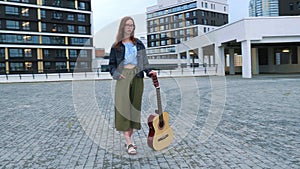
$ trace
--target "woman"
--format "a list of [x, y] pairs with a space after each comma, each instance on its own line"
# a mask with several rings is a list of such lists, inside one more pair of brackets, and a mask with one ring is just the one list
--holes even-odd
[[133, 18], [127, 16], [122, 19], [120, 23], [117, 35], [116, 40], [111, 49], [109, 62], [110, 68], [110, 72], [113, 78], [113, 79], [117, 80], [115, 90], [115, 127], [117, 131], [122, 131], [124, 135], [128, 154], [132, 155], [137, 153], [137, 146], [133, 143], [131, 138], [133, 133], [133, 129], [141, 130], [140, 120], [141, 116], [141, 112], [142, 96], [144, 88], [143, 78], [145, 72], [148, 77], [156, 73], [148, 67], [149, 63], [146, 54], [145, 47], [142, 42], [138, 39], [134, 37], [135, 24]]

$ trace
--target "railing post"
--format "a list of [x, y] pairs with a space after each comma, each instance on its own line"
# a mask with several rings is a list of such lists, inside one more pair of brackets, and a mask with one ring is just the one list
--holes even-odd
[[6, 74], [6, 80], [8, 80], [8, 74], [6, 72], [5, 76]]

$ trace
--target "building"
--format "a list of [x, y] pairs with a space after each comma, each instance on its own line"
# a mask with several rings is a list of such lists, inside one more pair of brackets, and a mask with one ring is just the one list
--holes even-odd
[[267, 16], [295, 16], [300, 15], [300, 0], [250, 0], [249, 7], [249, 15], [250, 17]]
[[[225, 75], [226, 70], [230, 74], [234, 74], [240, 71], [243, 78], [250, 78], [254, 75], [262, 73], [300, 73], [300, 34], [299, 30], [300, 16], [279, 16], [277, 17], [257, 17], [245, 18], [236, 22], [229, 24], [203, 35], [198, 36], [185, 42], [177, 47], [178, 51], [178, 55], [182, 52], [198, 51], [199, 58], [209, 65], [215, 65], [217, 68], [217, 75]], [[235, 58], [236, 54], [241, 55], [241, 67], [235, 67], [236, 62]], [[227, 66], [226, 63], [230, 63]]]
[[219, 27], [228, 23], [228, 5], [227, 0], [158, 0], [158, 4], [147, 8], [147, 47], [148, 45], [147, 53], [151, 64], [160, 69], [168, 69], [176, 67], [178, 63], [177, 59], [182, 59], [183, 64], [179, 66], [185, 67], [190, 65], [190, 62], [185, 62], [190, 56], [197, 59], [197, 54], [193, 53], [186, 55], [185, 54], [178, 56], [176, 46], [190, 39], [211, 31]]
[[72, 72], [75, 68], [79, 71], [91, 71], [93, 52], [92, 26], [91, 25], [92, 21], [91, 0], [0, 0], [0, 74], [30, 73], [70, 72]]
[[296, 16], [300, 15], [300, 0], [279, 0], [279, 15], [282, 16]]
[[268, 16], [278, 16], [279, 14], [279, 9], [278, 0], [250, 0], [249, 5], [249, 16], [251, 17]]

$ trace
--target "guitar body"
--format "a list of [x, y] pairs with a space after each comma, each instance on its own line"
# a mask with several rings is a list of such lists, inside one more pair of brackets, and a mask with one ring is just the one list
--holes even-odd
[[172, 142], [174, 136], [173, 131], [169, 124], [169, 116], [167, 112], [164, 112], [162, 113], [163, 117], [163, 125], [161, 124], [160, 123], [159, 115], [157, 114], [153, 115], [153, 114], [148, 117], [149, 134], [148, 135], [148, 146], [154, 149], [155, 150], [161, 150], [169, 146]]

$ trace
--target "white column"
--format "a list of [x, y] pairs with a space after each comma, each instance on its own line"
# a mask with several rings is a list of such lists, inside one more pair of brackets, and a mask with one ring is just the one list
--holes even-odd
[[258, 52], [258, 48], [253, 48], [251, 49], [252, 61], [252, 68], [253, 74], [259, 74], [259, 63]]
[[298, 66], [300, 63], [300, 47], [298, 45], [297, 49], [298, 61]]
[[249, 40], [247, 40], [242, 42], [242, 77], [245, 78], [252, 78], [251, 61], [251, 44]]
[[217, 65], [217, 75], [224, 76], [225, 76], [225, 62], [224, 47], [220, 46], [219, 48], [217, 44], [215, 44], [215, 62]]
[[177, 57], [178, 63], [177, 61], [178, 65], [178, 68], [181, 68], [181, 60], [180, 53], [177, 53]]
[[189, 50], [186, 51], [187, 61], [187, 67], [190, 67], [190, 63], [191, 63], [190, 57]]
[[198, 54], [199, 64], [203, 64], [204, 62], [203, 48], [201, 47], [199, 47], [198, 50]]
[[235, 73], [234, 57], [234, 50], [235, 49], [231, 48], [229, 50], [229, 55], [230, 59], [229, 57], [230, 63], [230, 75], [234, 75]]

